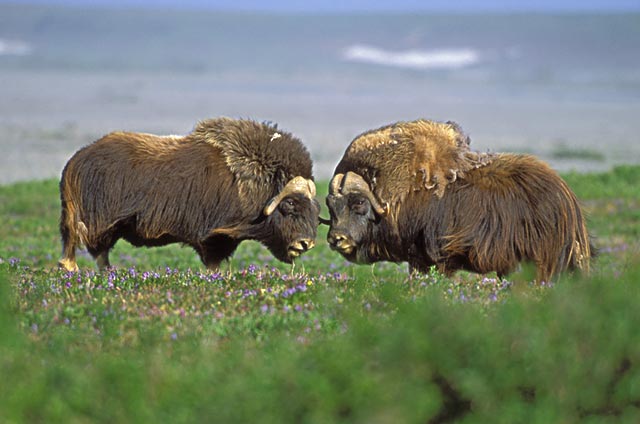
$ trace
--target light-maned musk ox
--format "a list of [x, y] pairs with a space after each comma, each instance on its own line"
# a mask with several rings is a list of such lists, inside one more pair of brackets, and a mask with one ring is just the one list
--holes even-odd
[[456, 124], [419, 120], [397, 123], [364, 133], [353, 140], [337, 166], [331, 181], [327, 203], [331, 215], [328, 239], [330, 246], [354, 263], [372, 263], [378, 261], [408, 262], [411, 268], [426, 273], [433, 264], [447, 276], [460, 269], [481, 273], [496, 272], [501, 277], [513, 271], [521, 261], [529, 261], [536, 265], [538, 281], [547, 281], [556, 274], [567, 269], [589, 270], [592, 249], [581, 209], [575, 196], [563, 180], [548, 165], [528, 155], [478, 153], [469, 150], [469, 140]]
[[261, 242], [280, 260], [288, 263], [314, 245], [318, 222], [319, 207], [312, 175], [312, 163], [309, 153], [298, 139], [272, 125], [258, 123], [253, 121], [220, 118], [201, 121], [187, 136], [159, 136], [139, 133], [113, 132], [76, 152], [64, 168], [60, 185], [62, 210], [60, 225], [64, 255], [58, 264], [66, 270], [77, 270], [75, 252], [80, 243], [84, 244], [101, 269], [109, 265], [109, 251], [119, 238], [123, 238], [135, 246], [158, 246], [178, 242], [194, 247], [208, 269], [216, 269], [222, 260], [229, 258], [242, 240], [251, 239]]

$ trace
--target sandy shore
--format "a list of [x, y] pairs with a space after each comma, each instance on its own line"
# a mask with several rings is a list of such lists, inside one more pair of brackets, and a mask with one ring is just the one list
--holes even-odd
[[541, 156], [559, 170], [605, 170], [618, 163], [640, 163], [640, 101], [620, 103], [601, 101], [575, 102], [544, 98], [524, 101], [520, 98], [480, 96], [464, 96], [464, 90], [449, 92], [437, 85], [421, 87], [420, 93], [408, 85], [399, 84], [392, 91], [366, 87], [302, 86], [294, 90], [281, 90], [256, 83], [244, 85], [236, 81], [221, 80], [204, 75], [78, 73], [50, 72], [46, 73], [0, 71], [0, 144], [3, 153], [0, 157], [0, 185], [28, 179], [58, 178], [67, 159], [80, 147], [113, 130], [143, 131], [160, 134], [183, 134], [189, 132], [197, 120], [221, 115], [271, 121], [300, 137], [308, 147], [315, 162], [316, 178], [329, 178], [348, 143], [362, 131], [396, 121], [421, 117], [457, 121], [472, 137], [472, 147], [478, 150], [529, 152]]

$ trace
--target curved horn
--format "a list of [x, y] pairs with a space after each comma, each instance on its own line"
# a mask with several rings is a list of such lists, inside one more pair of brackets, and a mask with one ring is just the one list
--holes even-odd
[[361, 193], [367, 197], [375, 211], [378, 215], [387, 216], [389, 208], [387, 202], [383, 207], [379, 202], [364, 179], [359, 175], [349, 170], [344, 178], [344, 183], [342, 189], [342, 194], [347, 194], [351, 192]]
[[344, 174], [335, 174], [330, 183], [329, 192], [329, 194], [336, 195], [340, 193], [340, 189], [344, 176]]
[[313, 199], [316, 195], [316, 188], [314, 182], [310, 179], [306, 179], [301, 176], [296, 176], [288, 182], [282, 190], [267, 204], [263, 210], [263, 213], [267, 216], [271, 215], [280, 202], [286, 197], [292, 194], [297, 193], [303, 194], [306, 198]]

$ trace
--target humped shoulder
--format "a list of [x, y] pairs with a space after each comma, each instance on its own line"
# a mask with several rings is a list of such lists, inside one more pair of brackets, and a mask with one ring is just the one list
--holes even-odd
[[259, 123], [252, 120], [224, 118], [216, 118], [202, 121], [198, 123], [190, 135], [195, 141], [209, 144], [220, 149], [227, 165], [237, 179], [253, 181], [257, 184], [282, 184], [296, 176], [312, 179], [312, 163], [309, 153], [299, 139], [287, 132], [280, 130], [275, 124]]
[[438, 122], [420, 119], [408, 122], [400, 122], [363, 133], [354, 139], [347, 149], [342, 160], [336, 169], [336, 173], [353, 171], [363, 176], [373, 189], [380, 197], [393, 203], [400, 201], [411, 191], [424, 190], [431, 191], [441, 198], [447, 185], [465, 174], [469, 170], [482, 166], [491, 160], [492, 155], [474, 152], [469, 149], [470, 140], [455, 122]]

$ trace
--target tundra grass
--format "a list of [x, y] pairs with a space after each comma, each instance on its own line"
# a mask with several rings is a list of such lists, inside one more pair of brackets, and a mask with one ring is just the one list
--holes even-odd
[[[55, 268], [60, 249], [58, 226], [59, 204], [56, 181], [20, 183], [0, 188], [0, 422], [352, 422], [638, 422], [640, 418], [640, 307], [640, 242], [640, 167], [628, 166], [600, 174], [563, 175], [585, 206], [589, 228], [600, 251], [591, 276], [567, 276], [544, 286], [527, 282], [527, 270], [503, 280], [463, 272], [450, 279], [434, 273], [407, 276], [406, 265], [379, 264], [374, 267], [348, 264], [325, 244], [326, 228], [320, 230], [317, 247], [302, 257], [294, 266], [278, 263], [257, 243], [243, 242], [231, 261], [217, 273], [206, 272], [191, 249], [178, 246], [137, 250], [121, 240], [111, 254], [115, 268], [98, 274], [91, 259], [81, 254], [79, 273], [65, 273]], [[326, 195], [326, 184], [320, 184], [319, 197]]]

